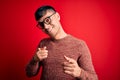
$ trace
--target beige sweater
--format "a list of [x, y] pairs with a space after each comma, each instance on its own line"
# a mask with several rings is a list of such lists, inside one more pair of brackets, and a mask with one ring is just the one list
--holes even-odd
[[[92, 63], [91, 56], [90, 52], [86, 44], [83, 40], [80, 40], [70, 35], [68, 35], [68, 36], [62, 39], [58, 40], [53, 40], [49, 38], [45, 39], [43, 39], [40, 43], [38, 47], [39, 47], [43, 48], [42, 47], [46, 46], [48, 51], [48, 58], [44, 60], [41, 62], [36, 62], [32, 59], [29, 63], [26, 68], [26, 72], [29, 77], [37, 75], [37, 73], [38, 73], [41, 66], [43, 66], [41, 78], [40, 80], [98, 80], [97, 76]], [[82, 70], [81, 75], [80, 74], [79, 78], [72, 77], [71, 75], [64, 73], [63, 69], [63, 65], [62, 65], [65, 60], [64, 57], [65, 54], [68, 57], [72, 58], [78, 62], [78, 64]]]

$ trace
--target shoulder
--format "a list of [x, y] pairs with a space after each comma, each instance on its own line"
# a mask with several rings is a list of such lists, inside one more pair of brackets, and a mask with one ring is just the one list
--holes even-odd
[[51, 39], [52, 38], [45, 38], [43, 39], [39, 42], [38, 47], [44, 47], [44, 45], [49, 43]]
[[51, 38], [45, 38], [41, 40], [40, 43], [47, 42], [51, 40]]
[[76, 44], [83, 45], [87, 43], [83, 40], [83, 39], [75, 37], [71, 35], [70, 34], [71, 40], [72, 42], [73, 40], [74, 44]]

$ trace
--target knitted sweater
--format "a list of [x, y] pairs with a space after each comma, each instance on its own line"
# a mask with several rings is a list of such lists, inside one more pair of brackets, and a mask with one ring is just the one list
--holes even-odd
[[[97, 76], [94, 69], [91, 58], [90, 52], [86, 44], [83, 40], [80, 40], [70, 35], [68, 35], [68, 36], [62, 39], [56, 40], [52, 40], [51, 38], [43, 39], [38, 46], [38, 47], [42, 48], [42, 47], [46, 46], [48, 51], [48, 55], [47, 59], [44, 60], [40, 62], [35, 62], [33, 58], [29, 63], [26, 68], [26, 72], [28, 76], [34, 76], [38, 74], [36, 73], [38, 73], [41, 66], [44, 68], [42, 68], [42, 72], [41, 79], [39, 80], [98, 80]], [[64, 73], [63, 67], [62, 63], [66, 61], [64, 57], [64, 55], [73, 59], [76, 60], [81, 69], [81, 73], [79, 77], [80, 78], [76, 78], [68, 74]]]

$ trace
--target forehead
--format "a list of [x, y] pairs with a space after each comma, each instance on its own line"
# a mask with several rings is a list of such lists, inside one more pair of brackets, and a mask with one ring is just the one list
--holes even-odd
[[44, 16], [39, 19], [38, 22], [42, 22], [46, 17], [50, 16], [53, 12], [54, 11], [48, 10], [47, 10], [44, 15]]

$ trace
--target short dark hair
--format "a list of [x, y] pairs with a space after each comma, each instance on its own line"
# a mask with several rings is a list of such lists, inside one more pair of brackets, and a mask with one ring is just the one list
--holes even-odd
[[35, 15], [35, 17], [36, 21], [37, 21], [46, 14], [46, 11], [49, 10], [56, 12], [56, 11], [52, 6], [46, 5], [44, 6], [42, 6], [36, 10]]

